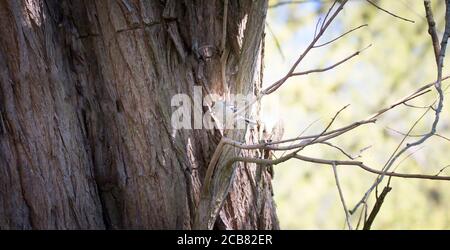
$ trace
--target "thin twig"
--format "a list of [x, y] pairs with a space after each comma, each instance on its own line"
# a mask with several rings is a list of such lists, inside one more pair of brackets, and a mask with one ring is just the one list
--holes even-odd
[[[435, 136], [450, 142], [450, 138], [447, 137], [437, 133], [436, 133], [432, 136]], [[401, 135], [405, 135], [407, 134], [402, 132], [389, 127], [386, 127], [386, 129], [394, 132]], [[411, 134], [409, 135], [407, 136], [409, 137], [422, 137], [426, 134]]]
[[438, 176], [446, 169], [450, 167], [450, 165], [447, 165], [447, 166], [441, 169], [436, 175], [437, 176]]
[[365, 50], [372, 46], [371, 43], [370, 45], [366, 47], [361, 50], [359, 50], [336, 63], [325, 68], [319, 69], [315, 69], [301, 72], [293, 73], [292, 72], [291, 76], [297, 76], [306, 75], [312, 73], [324, 72], [332, 69], [349, 60], [358, 55]]
[[[387, 172], [395, 161], [401, 154], [409, 148], [406, 147], [403, 149], [398, 153], [397, 153], [399, 150], [401, 146], [408, 137], [407, 137], [421, 120], [423, 119], [430, 109], [427, 109], [414, 123], [410, 128], [406, 135], [404, 136], [398, 145], [385, 164], [380, 172], [380, 176], [376, 178], [374, 182], [370, 187], [365, 193], [362, 198], [355, 206], [351, 211], [352, 211], [352, 213], [357, 210], [362, 203], [366, 202], [368, 198], [374, 189], [377, 188], [383, 179], [385, 175], [383, 173]], [[407, 146], [409, 145], [408, 143]]]
[[397, 163], [398, 164], [394, 167], [393, 171], [395, 172], [398, 169], [401, 164], [412, 156], [416, 153], [424, 148], [424, 146], [423, 146], [419, 148], [410, 153]]
[[[430, 132], [426, 134], [421, 138], [415, 142], [406, 144], [407, 145], [396, 153], [399, 148], [396, 149], [389, 159], [385, 165], [382, 169], [383, 173], [388, 171], [395, 161], [405, 152], [409, 149], [416, 146], [420, 145], [426, 141], [436, 133], [437, 128], [440, 118], [440, 114], [443, 108], [444, 96], [441, 86], [442, 79], [442, 74], [443, 60], [445, 56], [447, 41], [450, 35], [450, 0], [446, 0], [446, 14], [445, 31], [441, 43], [439, 50], [435, 50], [435, 52], [439, 51], [439, 54], [437, 64], [437, 79], [434, 85], [436, 90], [438, 94], [438, 99], [437, 106], [435, 110], [435, 117], [431, 127]], [[383, 180], [385, 174], [381, 174], [374, 183], [364, 195], [361, 201], [357, 203], [355, 207], [352, 211], [355, 211], [362, 202], [366, 200], [375, 187]], [[436, 42], [436, 40], [432, 38], [433, 46], [440, 46]], [[427, 8], [427, 4], [425, 4], [425, 9], [428, 13], [432, 9]], [[409, 134], [414, 127], [418, 122], [417, 120], [408, 133]], [[431, 25], [430, 21], [435, 22], [432, 20], [427, 20], [429, 26]], [[423, 114], [425, 115], [430, 109], [429, 109]], [[433, 27], [429, 27], [430, 29]]]
[[434, 19], [432, 11], [431, 4], [429, 0], [424, 0], [424, 5], [426, 14], [426, 18], [428, 25], [428, 33], [430, 34], [432, 41], [435, 56], [436, 64], [437, 66], [439, 63], [439, 57], [440, 51], [439, 40], [436, 29], [436, 23]]
[[317, 48], [322, 47], [334, 42], [335, 41], [343, 37], [352, 32], [364, 27], [368, 27], [368, 24], [363, 24], [365, 25], [361, 25], [348, 31], [333, 39], [327, 42], [317, 45], [313, 46], [313, 48]]
[[332, 5], [330, 6], [332, 7], [329, 7], [327, 12], [325, 16], [320, 29], [323, 29], [326, 21], [327, 21], [327, 19], [329, 15], [338, 1], [339, 0], [334, 0]]
[[[328, 160], [308, 157], [296, 154], [294, 158], [304, 161], [309, 162], [320, 164], [329, 165], [336, 164], [336, 166], [340, 165], [349, 166], [357, 166], [366, 171], [372, 173], [377, 174], [381, 174], [384, 172], [370, 167], [359, 161], [350, 161]], [[403, 178], [414, 179], [418, 179], [439, 180], [443, 180], [450, 181], [450, 176], [440, 176], [420, 174], [408, 174], [392, 172], [386, 172], [385, 176], [390, 176]], [[353, 211], [355, 210], [350, 210]]]
[[422, 106], [414, 105], [406, 103], [402, 104], [404, 105], [411, 108], [422, 109], [426, 109], [430, 107], [431, 106]]
[[312, 3], [316, 1], [314, 0], [292, 0], [288, 1], [280, 1], [274, 4], [269, 6], [268, 8], [274, 8], [286, 5], [293, 4], [297, 4]]
[[271, 165], [277, 165], [281, 163], [285, 162], [293, 158], [308, 162], [331, 166], [333, 163], [337, 166], [355, 166], [360, 168], [368, 172], [379, 175], [383, 174], [387, 176], [400, 177], [398, 178], [415, 179], [440, 180], [450, 181], [450, 176], [441, 176], [421, 174], [411, 174], [391, 172], [386, 172], [375, 169], [372, 168], [359, 161], [351, 161], [333, 160], [329, 160], [304, 156], [297, 154], [301, 150], [297, 150], [285, 156], [272, 160], [268, 159], [254, 158], [238, 156], [228, 159], [226, 166], [230, 166], [237, 162], [255, 163], [262, 166]]
[[345, 214], [346, 222], [349, 229], [349, 230], [353, 230], [353, 229], [350, 222], [350, 215], [346, 205], [343, 193], [340, 185], [337, 171], [336, 166], [335, 164], [332, 164], [332, 168], [334, 173], [335, 181], [339, 194], [341, 202], [342, 203]]
[[[321, 119], [317, 119], [315, 120], [306, 126], [297, 137], [294, 138], [297, 139], [301, 137], [305, 132], [317, 122]], [[281, 156], [283, 156], [289, 151], [284, 151]], [[288, 146], [292, 146], [295, 141], [292, 141], [290, 145]]]
[[365, 215], [364, 218], [364, 223], [365, 223], [367, 216], [367, 204], [365, 204], [365, 205], [361, 211], [360, 213], [356, 227], [356, 230], [358, 230], [362, 220], [363, 216], [364, 215]]
[[382, 8], [370, 0], [365, 0], [369, 3], [376, 8], [392, 16], [400, 19], [411, 23], [415, 23], [415, 21], [402, 17], [391, 12], [387, 10]]
[[[410, 94], [402, 98], [390, 105], [384, 108], [377, 111], [365, 119], [351, 124], [341, 128], [324, 133], [322, 136], [326, 136], [332, 134], [338, 133], [342, 131], [347, 131], [359, 126], [363, 124], [372, 123], [376, 121], [375, 119], [382, 115], [388, 111], [406, 102], [410, 101], [419, 97], [431, 91], [428, 89], [437, 83], [433, 82], [422, 86]], [[309, 136], [305, 136], [288, 139], [272, 142], [267, 143], [264, 145], [271, 145], [278, 144], [307, 139], [315, 138], [318, 135], [311, 135]], [[450, 78], [450, 76], [446, 76], [441, 80], [446, 80]]]
[[[374, 123], [378, 117], [390, 110], [408, 101], [412, 100], [421, 96], [429, 92], [429, 88], [435, 84], [435, 82], [424, 85], [419, 88], [411, 94], [410, 94], [396, 102], [385, 108], [381, 109], [373, 114], [369, 116], [369, 118], [365, 119], [337, 129], [315, 135], [301, 136], [289, 139], [282, 140], [257, 144], [247, 145], [241, 142], [234, 141], [224, 137], [224, 140], [227, 140], [227, 144], [229, 144], [241, 149], [251, 150], [254, 149], [264, 149], [280, 151], [281, 150], [287, 150], [296, 149], [300, 147], [304, 147], [306, 145], [310, 145], [310, 141], [307, 141], [287, 146], [278, 146], [276, 145], [292, 142], [311, 139], [320, 137], [320, 139], [316, 139], [316, 143], [323, 142], [336, 137], [356, 128], [362, 125], [370, 123]], [[450, 78], [450, 75], [442, 79], [445, 80]]]
[[316, 37], [319, 25], [321, 23], [321, 19], [320, 16], [316, 24], [314, 34], [313, 39]]
[[268, 22], [266, 22], [266, 26], [269, 32], [273, 38], [275, 43], [275, 45], [283, 61], [285, 61], [285, 56], [282, 49], [281, 45], [275, 33], [271, 27]]
[[[435, 110], [435, 118], [432, 125], [430, 132], [424, 135], [422, 138], [415, 142], [407, 144], [404, 148], [397, 153], [386, 165], [384, 169], [388, 170], [396, 160], [396, 159], [410, 148], [414, 147], [423, 143], [426, 141], [436, 133], [437, 128], [440, 118], [440, 114], [443, 108], [444, 97], [441, 86], [442, 79], [442, 75], [443, 59], [445, 56], [445, 48], [441, 47], [439, 51], [439, 61], [437, 64], [437, 80], [435, 85], [435, 89], [437, 90], [439, 97], [437, 106]], [[446, 20], [445, 31], [442, 42], [441, 41], [441, 46], [446, 46], [446, 44], [450, 34], [450, 11], [449, 0], [446, 0]], [[381, 180], [384, 176], [380, 176]], [[433, 43], [435, 42], [432, 38]]]
[[442, 69], [444, 65], [444, 57], [445, 57], [448, 40], [450, 36], [450, 0], [446, 0], [446, 2], [445, 25], [444, 33], [441, 41], [439, 54], [438, 71], [438, 88], [440, 89], [441, 82], [442, 76]]
[[387, 195], [392, 189], [390, 186], [386, 186], [383, 190], [379, 197], [377, 199], [374, 206], [365, 223], [364, 222], [363, 230], [370, 230], [371, 227], [375, 219], [378, 214], [385, 199], [385, 198]]
[[291, 76], [292, 75], [299, 64], [305, 57], [309, 52], [324, 33], [332, 22], [336, 17], [342, 10], [344, 6], [348, 1], [349, 0], [343, 0], [335, 12], [330, 16], [329, 20], [324, 20], [323, 26], [319, 31], [317, 35], [309, 45], [292, 66], [286, 75], [282, 78], [268, 87], [262, 91], [261, 90], [261, 95], [267, 95], [272, 93], [284, 84]]
[[346, 156], [348, 158], [351, 160], [353, 160], [357, 159], [361, 157], [361, 155], [353, 156], [345, 151], [345, 150], [340, 147], [333, 144], [329, 142], [320, 142], [320, 144], [323, 144], [331, 147], [336, 149]]

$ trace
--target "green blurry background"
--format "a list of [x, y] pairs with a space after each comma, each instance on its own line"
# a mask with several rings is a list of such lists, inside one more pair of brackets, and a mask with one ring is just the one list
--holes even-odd
[[[370, 49], [331, 71], [299, 77], [290, 80], [280, 89], [263, 100], [263, 119], [269, 127], [281, 119], [285, 127], [284, 139], [294, 137], [316, 120], [305, 134], [311, 134], [322, 131], [336, 111], [348, 104], [352, 105], [340, 115], [333, 128], [365, 118], [377, 110], [410, 93], [420, 86], [435, 80], [436, 68], [426, 22], [422, 0], [393, 0], [375, 1], [382, 7], [409, 19], [415, 20], [414, 24], [397, 19], [378, 10], [362, 0], [351, 0], [320, 41], [325, 42], [352, 28], [365, 24], [370, 25], [353, 33], [328, 46], [313, 50], [299, 66], [298, 71], [328, 66], [372, 43]], [[335, 184], [332, 170], [329, 166], [311, 164], [294, 160], [275, 167], [274, 189], [278, 215], [283, 229], [343, 229], [345, 217]], [[389, 193], [372, 229], [450, 229], [450, 182], [406, 179], [394, 179], [391, 183], [393, 190]], [[267, 21], [265, 57], [265, 85], [269, 85], [284, 75], [298, 56], [311, 41], [318, 18], [323, 16], [333, 1], [322, 0], [281, 6], [269, 9]], [[389, 129], [405, 132], [425, 110], [401, 106], [386, 114], [375, 124], [361, 127], [332, 141], [336, 144], [357, 155], [361, 149], [371, 145], [371, 148], [363, 152], [361, 160], [373, 168], [380, 169], [395, 149], [403, 136]], [[434, 174], [450, 163], [450, 141], [437, 137], [432, 137], [424, 144], [404, 154], [399, 162], [408, 155], [413, 154], [398, 166], [397, 172]], [[351, 166], [340, 166], [338, 169], [343, 190], [349, 208], [353, 208], [373, 182], [376, 176]], [[346, 159], [338, 151], [323, 146], [315, 146], [303, 151], [304, 155], [329, 159]], [[438, 33], [442, 37], [445, 6], [443, 0], [433, 0], [434, 15], [438, 23]], [[438, 129], [439, 134], [450, 137], [448, 107], [444, 107]], [[419, 134], [428, 132], [435, 113], [430, 111], [412, 133]], [[410, 103], [418, 106], [429, 105], [436, 97], [436, 93], [432, 92]], [[359, 212], [351, 217], [355, 227]], [[371, 210], [374, 199], [373, 194], [368, 202]], [[450, 167], [441, 174], [450, 176]], [[450, 74], [449, 69], [444, 67], [444, 75]], [[446, 59], [444, 64], [449, 66], [450, 60]], [[418, 140], [411, 137], [408, 141]], [[279, 2], [274, 0], [269, 5]]]

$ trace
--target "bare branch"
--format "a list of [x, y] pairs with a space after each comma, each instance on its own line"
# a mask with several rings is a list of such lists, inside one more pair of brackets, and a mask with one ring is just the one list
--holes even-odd
[[339, 194], [341, 202], [342, 203], [345, 214], [346, 222], [349, 229], [349, 230], [353, 230], [353, 229], [350, 222], [350, 215], [346, 205], [344, 197], [339, 181], [337, 170], [336, 168], [336, 164], [332, 164], [332, 167], [334, 174], [336, 184]]
[[364, 224], [363, 229], [364, 230], [370, 230], [371, 227], [375, 219], [378, 214], [385, 199], [385, 198], [387, 195], [392, 189], [390, 186], [386, 186], [383, 190], [379, 197], [377, 197], [377, 199], [373, 208], [368, 218]]
[[442, 176], [419, 174], [410, 174], [391, 172], [387, 172], [374, 169], [366, 165], [362, 162], [358, 161], [352, 161], [330, 160], [315, 158], [300, 155], [297, 153], [301, 150], [297, 150], [285, 156], [271, 160], [269, 159], [253, 158], [238, 156], [231, 158], [227, 161], [226, 166], [232, 166], [233, 163], [240, 162], [255, 163], [262, 166], [273, 165], [277, 165], [281, 163], [285, 162], [293, 158], [308, 162], [331, 166], [334, 164], [337, 166], [341, 165], [346, 166], [356, 166], [368, 172], [379, 175], [383, 174], [389, 176], [410, 179], [418, 179], [437, 180], [441, 180], [450, 181], [450, 176]]
[[[435, 110], [435, 118], [432, 125], [430, 132], [426, 134], [420, 139], [412, 143], [408, 143], [403, 149], [396, 153], [399, 148], [396, 149], [393, 154], [383, 168], [383, 172], [387, 172], [393, 164], [398, 158], [400, 156], [409, 149], [416, 146], [420, 145], [426, 141], [436, 133], [437, 128], [440, 118], [440, 114], [442, 110], [443, 106], [444, 96], [441, 86], [441, 82], [443, 81], [442, 74], [443, 60], [445, 56], [447, 41], [450, 35], [450, 0], [446, 0], [446, 14], [445, 31], [441, 42], [441, 46], [438, 51], [436, 48], [435, 53], [439, 51], [439, 57], [435, 54], [435, 58], [438, 58], [437, 65], [437, 80], [434, 85], [436, 90], [438, 93], [438, 99], [437, 106]], [[352, 211], [355, 211], [362, 202], [366, 200], [374, 188], [378, 186], [381, 182], [385, 175], [381, 174], [374, 183], [365, 194], [362, 199], [355, 207]], [[426, 2], [430, 0], [425, 0], [425, 7], [426, 12], [428, 12], [427, 15], [428, 24], [433, 26], [434, 20], [432, 20], [431, 8]], [[439, 46], [436, 43], [436, 38], [433, 38], [433, 32], [429, 32], [432, 37], [433, 47]], [[409, 131], [408, 135], [417, 123], [421, 118], [419, 118]], [[430, 108], [422, 115], [424, 115], [432, 108]], [[406, 137], [406, 136], [399, 145], [399, 147]], [[429, 29], [433, 29], [433, 27], [429, 27]]]
[[[299, 138], [313, 125], [320, 120], [318, 119], [316, 119], [316, 120], [312, 122], [302, 130], [300, 134], [296, 137], [293, 139], [297, 139]], [[289, 152], [287, 151], [286, 151], [282, 153], [282, 156], [284, 156], [286, 152]], [[296, 141], [292, 141], [290, 145], [288, 146], [292, 146], [292, 144]]]
[[296, 73], [292, 73], [291, 76], [297, 76], [306, 75], [312, 73], [324, 72], [332, 69], [349, 60], [358, 55], [365, 50], [372, 46], [371, 43], [370, 45], [366, 47], [361, 50], [359, 50], [347, 57], [332, 65], [325, 68], [320, 69], [316, 69], [300, 72]]
[[437, 176], [438, 176], [446, 169], [450, 167], [450, 165], [447, 165], [447, 166], [441, 169], [436, 175]]
[[266, 22], [266, 26], [269, 32], [273, 38], [274, 39], [275, 45], [283, 61], [285, 60], [285, 56], [282, 49], [281, 45], [275, 33], [271, 27], [268, 22]]
[[[401, 141], [398, 145], [394, 152], [393, 152], [391, 156], [388, 160], [383, 168], [383, 170], [385, 169], [389, 169], [390, 167], [396, 159], [400, 156], [400, 152], [405, 151], [408, 149], [404, 149], [399, 152], [399, 154], [396, 154], [398, 150], [399, 150], [401, 146], [408, 137], [409, 135], [420, 121], [422, 120], [429, 111], [431, 109], [427, 109], [413, 124], [410, 128], [408, 132], [404, 135]], [[408, 145], [410, 145], [411, 144], [407, 144], [407, 145], [405, 148], [408, 148]]]
[[404, 105], [411, 108], [422, 109], [427, 109], [431, 107], [429, 106], [419, 106], [406, 103], [402, 104]]
[[[358, 219], [358, 224], [357, 222], [356, 230], [358, 230], [361, 223], [361, 221], [363, 217], [364, 214], [364, 223], [367, 219], [367, 204], [364, 204], [364, 206], [360, 213], [360, 215]], [[350, 214], [352, 213], [349, 210]]]
[[[269, 6], [269, 8], [274, 8], [281, 7], [287, 5], [295, 5], [311, 3], [322, 2], [320, 3], [331, 2], [335, 2], [335, 0], [287, 0], [285, 1], [280, 1], [274, 4]], [[354, 1], [365, 1], [363, 0], [351, 0]]]
[[329, 7], [327, 12], [325, 16], [320, 29], [322, 30], [324, 28], [325, 22], [326, 22], [329, 15], [338, 1], [339, 0], [334, 0], [332, 5]]
[[311, 3], [316, 1], [314, 0], [292, 0], [288, 1], [280, 1], [274, 4], [269, 6], [268, 8], [274, 8], [286, 5], [293, 4], [298, 4]]
[[[386, 127], [386, 129], [392, 131], [396, 133], [404, 136], [407, 135], [409, 138], [410, 137], [422, 137], [426, 135], [424, 134], [409, 134], [408, 136], [407, 134], [402, 132], [389, 127]], [[450, 138], [449, 138], [437, 133], [436, 133], [432, 136], [435, 136], [450, 142]]]
[[397, 163], [396, 167], [392, 170], [395, 172], [399, 167], [402, 163], [408, 159], [413, 155], [424, 148], [424, 146], [423, 146], [419, 148], [410, 153]]
[[[321, 143], [341, 135], [360, 126], [365, 124], [374, 123], [379, 116], [392, 109], [396, 107], [421, 96], [431, 91], [429, 88], [437, 82], [433, 82], [425, 85], [419, 88], [411, 94], [410, 94], [405, 97], [385, 108], [381, 109], [373, 114], [368, 118], [334, 130], [326, 131], [326, 130], [319, 134], [314, 135], [302, 136], [297, 137], [289, 139], [278, 141], [269, 142], [257, 144], [247, 145], [241, 142], [234, 141], [228, 138], [222, 138], [226, 143], [235, 147], [242, 149], [250, 150], [259, 149], [276, 150], [276, 151], [297, 149], [311, 144], [311, 140], [289, 145], [290, 146], [278, 146], [276, 145], [292, 142], [311, 139], [317, 138], [315, 143]], [[442, 79], [447, 80], [450, 76], [448, 76]]]
[[316, 37], [319, 25], [321, 23], [321, 19], [320, 16], [316, 24], [313, 38], [315, 38]]
[[429, 27], [428, 32], [430, 34], [432, 41], [435, 57], [437, 66], [439, 63], [439, 59], [440, 49], [439, 40], [436, 29], [436, 23], [434, 19], [432, 11], [431, 4], [429, 0], [425, 0], [424, 3], [425, 10], [426, 14], [426, 19]]
[[353, 160], [357, 159], [361, 157], [361, 155], [353, 156], [345, 151], [345, 150], [340, 147], [333, 144], [329, 142], [320, 142], [320, 144], [322, 144], [327, 145], [336, 149], [346, 156], [348, 158], [351, 160]]
[[450, 36], [450, 1], [446, 0], [446, 2], [445, 25], [444, 33], [441, 41], [438, 65], [438, 86], [440, 89], [440, 81], [442, 78], [442, 69], [444, 65], [443, 64], [447, 46], [448, 40]]
[[[330, 136], [336, 134], [340, 135], [362, 125], [376, 122], [376, 119], [370, 119], [368, 120], [362, 120], [340, 128], [323, 133], [321, 136]], [[321, 134], [317, 135], [314, 135], [302, 136], [294, 138], [271, 142], [266, 143], [266, 145], [272, 145], [286, 143], [301, 140], [302, 140], [315, 138]], [[330, 139], [332, 138], [327, 138]], [[274, 150], [276, 149], [275, 147]]]
[[[364, 124], [376, 122], [375, 118], [377, 118], [382, 115], [386, 112], [394, 108], [407, 102], [417, 98], [431, 91], [428, 89], [437, 83], [434, 82], [424, 85], [405, 97], [404, 97], [385, 108], [381, 109], [369, 116], [369, 118], [359, 121], [338, 129], [327, 132], [322, 134], [322, 136], [326, 136], [338, 133], [344, 131], [346, 132], [359, 126]], [[275, 142], [270, 142], [263, 145], [270, 145], [286, 143], [300, 140], [309, 139], [317, 137], [317, 135], [311, 135], [309, 136], [305, 136], [288, 139]], [[450, 76], [445, 76], [442, 80], [446, 80], [450, 78]]]
[[397, 18], [411, 23], [415, 23], [414, 21], [400, 16], [393, 13], [387, 10], [382, 8], [374, 3], [374, 2], [370, 0], [365, 0], [369, 3], [376, 8], [392, 16]]
[[[296, 154], [294, 158], [308, 162], [320, 164], [329, 165], [336, 164], [336, 166], [342, 165], [351, 166], [357, 166], [368, 172], [376, 174], [382, 174], [384, 171], [377, 170], [369, 167], [362, 162], [358, 161], [347, 161], [329, 160], [314, 158], [303, 156]], [[433, 175], [413, 174], [407, 174], [391, 172], [386, 172], [385, 176], [389, 176], [405, 178], [419, 179], [438, 180], [450, 180], [450, 176], [437, 176]]]
[[[344, 6], [348, 1], [349, 0], [343, 0], [337, 9], [330, 17], [328, 21], [324, 20], [323, 26], [319, 31], [317, 35], [305, 50], [299, 57], [293, 65], [285, 76], [262, 91], [261, 90], [261, 95], [266, 95], [272, 93], [280, 87], [290, 78], [292, 73], [294, 73], [295, 70], [299, 64], [305, 57], [309, 52], [324, 33], [332, 22], [336, 17], [342, 10]], [[330, 10], [331, 12], [331, 7]]]
[[322, 44], [313, 46], [313, 48], [317, 48], [322, 47], [334, 42], [335, 41], [343, 37], [352, 32], [364, 27], [368, 27], [368, 24], [363, 24], [365, 25], [361, 25], [348, 31], [333, 39], [329, 41]]
[[376, 178], [374, 182], [370, 187], [365, 193], [362, 198], [355, 206], [351, 211], [352, 211], [352, 213], [358, 209], [360, 205], [367, 201], [367, 200], [369, 196], [375, 188], [379, 187], [378, 186], [381, 182], [386, 174], [383, 173], [387, 172], [398, 157], [409, 148], [408, 146], [409, 144], [398, 153], [397, 152], [400, 148], [401, 146], [407, 138], [407, 135], [409, 135], [422, 118], [427, 114], [430, 109], [427, 109], [414, 123], [411, 127], [407, 133], [400, 142], [397, 147], [391, 155], [384, 166], [383, 167], [380, 176]]
[[[388, 170], [396, 160], [396, 159], [410, 148], [414, 147], [423, 143], [435, 134], [437, 129], [438, 124], [440, 119], [440, 114], [442, 110], [443, 106], [444, 97], [443, 92], [441, 86], [442, 78], [442, 74], [443, 60], [445, 56], [445, 48], [441, 47], [439, 51], [439, 60], [437, 66], [437, 80], [435, 86], [439, 96], [437, 106], [435, 110], [435, 118], [432, 125], [431, 131], [423, 136], [422, 138], [415, 142], [409, 143], [401, 150], [394, 156], [388, 162], [384, 168], [384, 169]], [[450, 10], [449, 1], [446, 1], [446, 21], [445, 30], [441, 44], [441, 46], [446, 46], [450, 33]], [[427, 9], [427, 4], [425, 4], [425, 10], [431, 12], [431, 9]], [[412, 127], [408, 134], [408, 136], [412, 129], [417, 123], [421, 118], [412, 126]], [[430, 110], [428, 108], [424, 115]], [[380, 180], [384, 177], [380, 176]], [[426, 3], [428, 0], [425, 0]]]

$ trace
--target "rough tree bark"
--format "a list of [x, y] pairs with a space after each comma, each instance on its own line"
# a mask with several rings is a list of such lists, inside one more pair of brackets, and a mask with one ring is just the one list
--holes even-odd
[[[98, 0], [1, 0], [0, 8], [0, 229], [192, 229], [201, 188], [209, 161], [220, 138], [217, 130], [185, 130], [173, 131], [171, 127], [171, 97], [179, 92], [193, 96], [193, 86], [202, 86], [204, 90], [223, 94], [221, 56], [222, 23], [224, 19], [224, 1], [196, 0]], [[267, 5], [266, 1], [230, 0], [228, 4], [225, 68], [227, 81], [232, 91], [245, 94], [258, 91], [261, 85], [261, 70], [263, 50], [263, 32], [247, 32], [263, 29]], [[236, 172], [228, 195], [215, 222], [215, 229], [277, 229], [278, 224], [271, 192], [271, 178], [266, 169], [250, 164], [235, 165]], [[248, 142], [256, 141], [258, 132], [248, 130], [245, 137]], [[248, 19], [253, 7], [262, 22]], [[251, 35], [253, 40], [244, 52], [243, 45]]]

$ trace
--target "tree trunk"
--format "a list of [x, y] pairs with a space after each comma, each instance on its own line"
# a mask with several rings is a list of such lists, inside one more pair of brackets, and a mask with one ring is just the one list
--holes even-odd
[[[200, 129], [186, 130], [173, 130], [171, 122], [172, 111], [171, 99], [177, 92], [193, 96], [195, 86], [201, 86], [204, 91], [225, 94], [222, 83], [223, 71], [232, 92], [246, 94], [257, 91], [261, 88], [264, 20], [267, 9], [266, 0], [251, 1], [245, 0], [214, 1], [206, 0], [101, 0], [97, 1], [83, 0], [1, 0], [0, 6], [0, 229], [193, 229], [207, 167], [221, 136], [217, 130]], [[231, 186], [214, 224], [216, 229], [277, 229], [278, 224], [271, 192], [271, 177], [265, 168], [251, 164], [235, 164]], [[258, 141], [258, 131], [248, 129], [243, 137], [249, 143]], [[225, 47], [221, 46], [225, 8], [223, 3], [227, 3]]]

